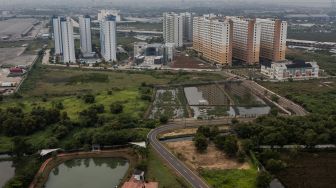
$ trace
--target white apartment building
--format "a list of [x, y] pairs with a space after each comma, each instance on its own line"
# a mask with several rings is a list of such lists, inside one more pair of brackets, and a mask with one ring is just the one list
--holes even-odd
[[175, 13], [164, 13], [163, 16], [163, 34], [164, 42], [167, 43], [175, 43], [175, 46], [178, 47], [182, 47], [183, 45], [183, 34], [184, 36], [183, 29], [183, 23], [184, 17]]
[[61, 55], [63, 53], [62, 44], [61, 26], [60, 21], [60, 17], [54, 17], [52, 18], [53, 28], [53, 35], [55, 46], [54, 44], [55, 50], [55, 54], [57, 55]]
[[260, 53], [260, 57], [274, 62], [281, 61], [285, 60], [286, 49], [287, 29], [287, 23], [286, 21], [282, 21], [278, 19], [257, 19], [257, 22], [261, 24], [261, 34]]
[[92, 49], [91, 32], [91, 20], [90, 16], [81, 16], [79, 17], [80, 35], [80, 45], [81, 51], [83, 54], [87, 54], [92, 53]]
[[257, 23], [255, 19], [248, 19], [237, 17], [226, 17], [228, 18], [232, 21], [233, 25], [233, 46], [232, 44], [233, 51], [232, 49], [233, 58], [236, 59], [243, 61], [247, 64], [259, 64], [260, 50], [261, 28], [261, 24]]
[[100, 28], [101, 50], [101, 54], [105, 61], [114, 62], [112, 61], [117, 61], [116, 54], [117, 45], [116, 44], [116, 17], [112, 15], [107, 15], [100, 23]]
[[270, 79], [279, 80], [297, 79], [298, 80], [316, 78], [320, 77], [319, 76], [319, 67], [317, 63], [315, 62], [293, 61], [283, 61], [281, 62], [273, 62], [271, 63], [267, 62], [263, 62], [261, 65], [261, 73], [269, 77]]
[[60, 18], [61, 32], [62, 40], [63, 58], [64, 59], [62, 59], [64, 63], [74, 63], [76, 62], [75, 51], [73, 28], [72, 22], [70, 17], [66, 18]]
[[232, 65], [232, 29], [233, 29], [231, 21], [227, 19], [223, 18], [219, 18], [212, 16], [203, 16], [201, 17], [194, 17], [193, 22], [193, 49], [199, 53], [202, 57], [212, 62], [217, 64], [228, 65]]
[[116, 18], [116, 22], [120, 22], [121, 20], [120, 11], [118, 10], [109, 10], [103, 9], [105, 10], [101, 10], [98, 14], [98, 21], [103, 21], [106, 16], [111, 15], [115, 16]]

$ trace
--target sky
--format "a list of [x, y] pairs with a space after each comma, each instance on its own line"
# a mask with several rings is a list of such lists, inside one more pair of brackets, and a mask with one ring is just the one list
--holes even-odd
[[109, 3], [113, 4], [114, 3], [120, 5], [121, 3], [124, 5], [132, 4], [133, 3], [150, 2], [154, 4], [167, 3], [174, 3], [184, 1], [185, 3], [192, 2], [200, 2], [204, 3], [209, 2], [215, 2], [232, 3], [236, 4], [241, 3], [254, 3], [254, 2], [271, 4], [286, 5], [291, 5], [296, 6], [300, 5], [309, 6], [326, 6], [330, 5], [330, 0], [0, 0], [0, 10], [2, 7], [13, 5], [22, 5], [20, 6], [29, 5], [49, 5], [65, 5], [70, 3], [73, 4], [83, 4], [88, 3], [92, 4]]

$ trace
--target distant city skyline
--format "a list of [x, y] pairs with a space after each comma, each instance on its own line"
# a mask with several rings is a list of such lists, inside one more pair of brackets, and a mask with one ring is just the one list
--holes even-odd
[[[101, 4], [109, 4], [117, 6], [130, 6], [134, 5], [150, 6], [167, 5], [172, 6], [180, 4], [187, 4], [193, 2], [193, 3], [206, 5], [207, 4], [219, 4], [223, 3], [228, 4], [237, 5], [241, 4], [242, 5], [257, 3], [272, 4], [278, 5], [295, 6], [299, 6], [322, 7], [330, 7], [331, 1], [329, 0], [279, 0], [275, 1], [263, 0], [206, 0], [208, 1], [200, 0], [74, 0], [70, 1], [64, 0], [13, 0], [10, 1], [6, 0], [0, 0], [1, 5], [0, 9], [3, 7], [16, 5], [20, 7], [27, 7], [37, 5], [43, 6], [54, 5], [58, 5], [63, 6], [61, 5], [77, 6], [75, 5], [81, 6], [89, 4], [93, 6], [98, 6]], [[192, 6], [195, 4], [189, 4]], [[144, 5], [144, 1], [146, 4]]]

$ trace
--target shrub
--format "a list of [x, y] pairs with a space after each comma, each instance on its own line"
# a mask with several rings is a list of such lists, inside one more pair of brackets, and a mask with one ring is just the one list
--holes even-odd
[[95, 96], [91, 94], [87, 94], [89, 95], [85, 95], [83, 98], [84, 102], [87, 103], [94, 103], [95, 101]]
[[119, 114], [123, 112], [123, 105], [119, 102], [115, 102], [117, 103], [114, 103], [110, 105], [110, 109], [111, 113], [115, 114]]

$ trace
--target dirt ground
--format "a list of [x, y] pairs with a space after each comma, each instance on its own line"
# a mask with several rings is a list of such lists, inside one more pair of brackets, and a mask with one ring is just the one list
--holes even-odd
[[[171, 132], [169, 132], [159, 135], [162, 137], [170, 137], [183, 135], [187, 135], [196, 134], [197, 130], [197, 128], [187, 128], [185, 129], [181, 129], [175, 130]], [[226, 126], [218, 126], [219, 130], [226, 130], [229, 128]]]
[[33, 61], [36, 57], [36, 55], [23, 55], [24, 50], [25, 52], [26, 47], [20, 47], [16, 48], [0, 48], [0, 65], [10, 65], [14, 66], [19, 65], [31, 65]]
[[181, 141], [177, 142], [171, 142], [165, 143], [166, 147], [170, 149], [178, 158], [186, 163], [190, 167], [196, 170], [199, 168], [210, 169], [249, 169], [250, 165], [247, 163], [239, 163], [234, 159], [230, 158], [220, 151], [212, 144], [209, 145], [206, 153], [202, 154], [198, 153], [197, 152], [193, 144], [193, 141]]
[[283, 160], [288, 164], [286, 170], [282, 171], [277, 175], [280, 180], [286, 187], [291, 188], [298, 188], [296, 187], [305, 188], [335, 188], [336, 182], [336, 152], [319, 152], [313, 153], [305, 152], [300, 154], [294, 158], [290, 158], [288, 154], [284, 153], [283, 156]]
[[183, 68], [200, 69], [215, 69], [216, 67], [208, 63], [205, 63], [196, 59], [187, 56], [179, 55], [181, 56], [177, 56], [171, 67], [174, 68]]

